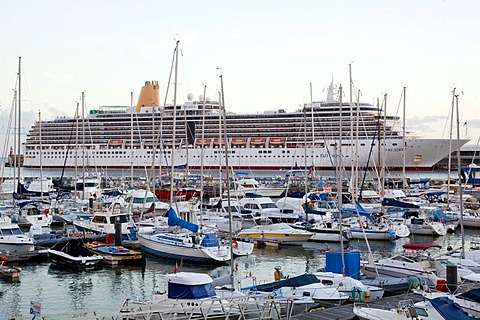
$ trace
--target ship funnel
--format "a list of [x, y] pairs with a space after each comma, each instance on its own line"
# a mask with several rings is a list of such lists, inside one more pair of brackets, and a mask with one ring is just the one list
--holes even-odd
[[159, 106], [159, 96], [160, 98], [159, 90], [159, 86], [158, 81], [146, 81], [144, 86], [142, 87], [136, 108], [136, 112], [140, 112], [141, 108], [144, 107]]

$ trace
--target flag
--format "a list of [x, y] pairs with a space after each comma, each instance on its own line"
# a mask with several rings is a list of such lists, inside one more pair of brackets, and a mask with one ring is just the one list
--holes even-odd
[[178, 267], [177, 262], [175, 262], [175, 266], [173, 272], [176, 273], [179, 271]]
[[309, 177], [313, 172], [313, 167], [312, 165], [309, 169], [308, 173]]

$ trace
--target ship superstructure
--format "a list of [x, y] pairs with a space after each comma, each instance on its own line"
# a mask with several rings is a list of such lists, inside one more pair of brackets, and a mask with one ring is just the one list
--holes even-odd
[[[272, 170], [311, 167], [318, 169], [334, 169], [340, 156], [346, 169], [356, 164], [359, 168], [380, 166], [383, 162], [388, 169], [400, 169], [405, 165], [407, 170], [427, 170], [449, 154], [449, 141], [445, 139], [424, 139], [408, 133], [404, 139], [398, 117], [384, 115], [380, 107], [365, 103], [340, 103], [333, 100], [334, 86], [330, 85], [326, 101], [308, 103], [298, 110], [291, 112], [282, 109], [246, 114], [226, 113], [226, 127], [221, 120], [222, 109], [219, 102], [206, 100], [201, 97], [196, 101], [191, 94], [185, 104], [159, 106], [159, 83], [147, 81], [143, 87], [136, 107], [104, 107], [91, 110], [85, 118], [76, 117], [37, 122], [31, 127], [24, 145], [24, 167], [56, 168], [82, 166], [89, 168], [126, 168], [171, 167], [171, 154], [175, 152], [175, 165], [187, 165], [191, 169], [198, 169], [203, 164], [204, 168], [211, 169], [225, 166], [225, 143], [228, 143], [229, 164], [233, 169]], [[173, 120], [175, 120], [176, 142], [172, 141]], [[342, 147], [338, 148], [341, 134]], [[464, 144], [469, 140], [462, 140], [460, 144]], [[402, 159], [405, 151], [405, 164]], [[203, 162], [201, 160], [203, 147]]]

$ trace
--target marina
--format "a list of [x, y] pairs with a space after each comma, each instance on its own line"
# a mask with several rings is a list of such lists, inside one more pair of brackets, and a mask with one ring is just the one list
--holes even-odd
[[[159, 289], [165, 288], [166, 274], [172, 273], [178, 265], [181, 271], [205, 272], [215, 278], [227, 275], [231, 266], [197, 265], [179, 261], [166, 260], [147, 255], [144, 267], [129, 266], [112, 268], [108, 267], [92, 271], [73, 272], [51, 268], [49, 262], [21, 264], [21, 277], [13, 282], [2, 279], [0, 283], [1, 297], [0, 312], [10, 318], [24, 319], [28, 317], [30, 301], [41, 301], [43, 315], [62, 313], [66, 310], [80, 314], [86, 310], [96, 310], [109, 309], [112, 315], [115, 309], [121, 307], [121, 302], [129, 298], [146, 301], [151, 299], [151, 295]], [[325, 250], [338, 248], [337, 244], [322, 244], [309, 242], [302, 246], [265, 247], [261, 249], [256, 248], [250, 256], [235, 258], [234, 263], [236, 285], [243, 287], [258, 283], [265, 283], [274, 280], [273, 273], [280, 260], [285, 275], [296, 275], [303, 272], [310, 273], [325, 267]], [[402, 251], [402, 244], [409, 242], [408, 238], [392, 242], [374, 241], [369, 243], [376, 259], [391, 256]], [[434, 238], [427, 236], [413, 238], [418, 242], [431, 242], [446, 246], [458, 247], [461, 243], [460, 234], [449, 234], [444, 237]], [[349, 242], [349, 248], [367, 252], [365, 241]], [[477, 232], [470, 229], [467, 233], [467, 245]], [[321, 313], [317, 316], [304, 314], [305, 319], [315, 317], [322, 319]], [[346, 306], [341, 310], [347, 310]], [[297, 319], [303, 319], [301, 315]]]

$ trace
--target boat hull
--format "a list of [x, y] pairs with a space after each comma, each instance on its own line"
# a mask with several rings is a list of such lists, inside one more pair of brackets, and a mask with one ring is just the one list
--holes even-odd
[[161, 241], [157, 234], [138, 234], [140, 244], [144, 251], [155, 256], [161, 257], [174, 260], [181, 260], [200, 263], [221, 263], [219, 264], [227, 263], [230, 259], [230, 250], [226, 247], [212, 247], [204, 248], [189, 242], [185, 244], [178, 241]]

